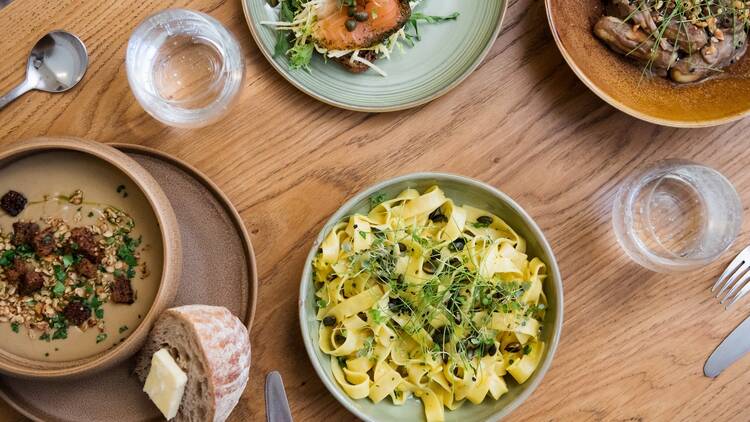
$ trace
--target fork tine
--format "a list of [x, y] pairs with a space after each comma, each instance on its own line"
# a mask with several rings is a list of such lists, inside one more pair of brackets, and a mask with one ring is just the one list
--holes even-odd
[[747, 262], [743, 262], [736, 270], [732, 272], [729, 278], [723, 285], [719, 291], [714, 295], [718, 298], [721, 298], [723, 293], [729, 288], [732, 287], [729, 293], [736, 291], [737, 280], [743, 275], [747, 272], [750, 267]]
[[743, 265], [747, 263], [747, 261], [745, 258], [750, 251], [750, 247], [749, 247], [742, 250], [727, 267], [723, 273], [719, 278], [714, 285], [711, 290], [712, 292], [716, 290], [727, 278]]
[[[734, 299], [746, 288], [748, 284], [748, 280], [750, 279], [750, 272], [747, 272], [726, 295], [722, 298], [720, 298], [720, 304], [724, 304], [728, 301], [734, 302]], [[735, 296], [735, 292], [738, 290], [740, 291]]]
[[[750, 272], [747, 272], [737, 284], [742, 284], [744, 285], [737, 295], [726, 305], [725, 309], [729, 309], [732, 305], [747, 294], [750, 290], [750, 283], [747, 282], [750, 281]], [[728, 297], [721, 301], [722, 304], [730, 295], [726, 295]]]
[[[732, 285], [728, 292], [724, 296], [720, 298], [720, 303], [724, 303], [725, 301], [729, 299], [740, 289], [744, 287], [748, 280], [748, 277], [750, 277], [750, 266], [746, 265], [747, 268], [742, 268], [734, 274], [733, 278], [736, 278], [736, 280]], [[717, 294], [717, 298], [719, 297]]]

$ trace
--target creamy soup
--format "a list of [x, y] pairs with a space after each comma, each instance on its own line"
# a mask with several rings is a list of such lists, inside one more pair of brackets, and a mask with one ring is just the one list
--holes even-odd
[[[67, 151], [49, 151], [26, 157], [0, 168], [0, 196], [13, 189], [28, 198], [28, 206], [15, 218], [0, 210], [0, 229], [6, 236], [13, 231], [13, 222], [36, 222], [43, 230], [50, 218], [62, 219], [70, 228], [94, 226], [113, 209], [120, 210], [132, 219], [133, 225], [128, 237], [141, 240], [137, 247], [137, 265], [133, 267], [131, 282], [134, 300], [132, 304], [108, 301], [95, 308], [101, 319], [92, 317], [98, 324], [81, 329], [73, 324], [67, 328], [66, 338], [55, 338], [41, 330], [8, 321], [0, 322], [0, 348], [5, 352], [34, 360], [69, 361], [93, 356], [117, 345], [136, 329], [149, 310], [160, 284], [163, 258], [162, 239], [157, 220], [146, 197], [127, 176], [108, 163], [86, 154]], [[114, 270], [99, 264], [98, 269], [103, 275]], [[82, 198], [70, 198], [76, 190], [81, 190]], [[0, 307], [3, 300], [0, 296]]]

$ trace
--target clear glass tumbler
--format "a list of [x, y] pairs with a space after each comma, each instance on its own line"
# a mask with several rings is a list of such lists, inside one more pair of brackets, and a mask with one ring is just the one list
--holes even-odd
[[742, 223], [742, 207], [736, 190], [722, 174], [708, 167], [684, 160], [665, 160], [642, 168], [627, 180], [616, 195], [613, 213], [613, 224], [616, 237], [627, 254], [640, 265], [657, 272], [675, 272], [693, 270], [704, 266], [716, 259], [731, 246], [738, 234]]
[[135, 29], [129, 40], [126, 57], [126, 67], [129, 84], [135, 96], [143, 108], [154, 117], [167, 125], [191, 128], [205, 126], [218, 120], [226, 115], [241, 87], [244, 75], [244, 59], [238, 42], [217, 20], [205, 14], [185, 9], [168, 9], [150, 16]]

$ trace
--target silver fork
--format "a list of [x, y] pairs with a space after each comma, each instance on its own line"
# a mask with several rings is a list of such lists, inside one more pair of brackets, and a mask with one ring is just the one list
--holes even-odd
[[728, 301], [730, 302], [725, 306], [727, 310], [736, 302], [750, 292], [750, 253], [750, 246], [740, 252], [734, 260], [729, 265], [724, 272], [711, 289], [712, 292], [718, 291], [715, 296], [720, 299], [721, 305]]

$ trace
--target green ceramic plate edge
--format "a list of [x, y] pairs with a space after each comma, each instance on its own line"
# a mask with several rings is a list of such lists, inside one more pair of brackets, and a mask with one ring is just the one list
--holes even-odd
[[[466, 79], [481, 63], [489, 52], [500, 33], [508, 5], [508, 0], [488, 0], [492, 1], [498, 1], [499, 6], [498, 15], [494, 30], [482, 49], [477, 52], [461, 74], [446, 82], [440, 87], [407, 101], [402, 101], [391, 99], [384, 101], [382, 105], [373, 105], [362, 102], [355, 102], [338, 99], [319, 90], [307, 86], [293, 73], [301, 71], [289, 69], [286, 64], [286, 60], [278, 60], [273, 57], [273, 46], [267, 45], [258, 32], [260, 27], [259, 22], [264, 19], [257, 19], [251, 11], [250, 2], [264, 4], [266, 0], [240, 0], [247, 23], [254, 41], [263, 55], [276, 70], [280, 74], [295, 87], [313, 98], [333, 106], [348, 110], [364, 112], [388, 112], [409, 109], [429, 102], [449, 92]], [[409, 97], [408, 92], [403, 93], [402, 97]], [[329, 66], [339, 66], [331, 62]], [[355, 77], [359, 75], [351, 75]]]
[[302, 273], [298, 306], [301, 332], [306, 350], [316, 372], [329, 392], [346, 408], [357, 417], [367, 422], [383, 422], [397, 420], [424, 420], [422, 404], [417, 400], [409, 400], [405, 406], [395, 406], [387, 399], [377, 404], [372, 403], [369, 399], [353, 400], [342, 392], [332, 375], [329, 359], [318, 347], [315, 292], [312, 280], [312, 262], [320, 245], [329, 231], [340, 221], [355, 212], [366, 213], [369, 209], [369, 197], [379, 193], [392, 197], [407, 188], [425, 189], [436, 184], [458, 203], [486, 209], [504, 219], [526, 240], [529, 253], [540, 258], [547, 264], [549, 277], [543, 289], [548, 299], [549, 312], [543, 324], [542, 338], [547, 344], [541, 363], [529, 380], [521, 385], [509, 380], [509, 392], [497, 401], [487, 398], [480, 406], [467, 403], [455, 411], [446, 411], [446, 422], [485, 421], [496, 421], [510, 414], [536, 389], [549, 369], [561, 336], [563, 320], [563, 285], [559, 267], [550, 245], [533, 219], [514, 201], [507, 195], [491, 186], [473, 179], [454, 174], [425, 172], [409, 174], [383, 181], [360, 192], [344, 204], [326, 223], [316, 239], [309, 253]]

